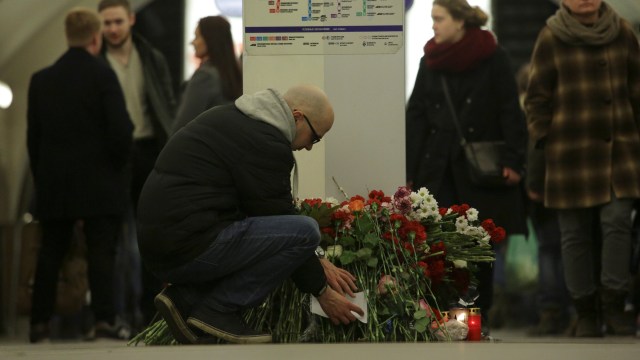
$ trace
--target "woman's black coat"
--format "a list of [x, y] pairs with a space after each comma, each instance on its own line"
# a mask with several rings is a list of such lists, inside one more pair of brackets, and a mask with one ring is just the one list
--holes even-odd
[[[479, 141], [505, 140], [508, 150], [502, 156], [505, 166], [523, 174], [525, 166], [525, 155], [527, 136], [525, 120], [519, 104], [516, 84], [507, 55], [499, 46], [495, 53], [487, 59], [482, 61], [473, 69], [458, 73], [435, 71], [427, 67], [423, 58], [408, 105], [406, 116], [407, 181], [412, 182], [414, 188], [426, 187], [437, 199], [444, 183], [454, 186], [460, 202], [468, 204], [478, 210], [481, 218], [493, 218], [497, 225], [505, 227], [509, 234], [526, 232], [525, 212], [521, 185], [495, 189], [482, 188], [473, 184], [468, 174], [467, 164], [460, 143], [460, 137], [457, 132], [444, 94], [441, 77], [446, 78], [462, 132], [468, 142]], [[453, 204], [439, 204], [444, 207]]]

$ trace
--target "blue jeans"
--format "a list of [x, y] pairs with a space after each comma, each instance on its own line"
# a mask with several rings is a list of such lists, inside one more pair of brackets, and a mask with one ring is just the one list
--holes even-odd
[[[565, 280], [570, 293], [573, 298], [579, 298], [593, 294], [597, 290], [598, 285], [615, 290], [627, 290], [630, 276], [629, 270], [631, 243], [631, 215], [633, 200], [629, 199], [618, 199], [612, 194], [612, 200], [608, 204], [592, 208], [558, 210], [558, 217], [562, 235], [562, 256], [564, 263]], [[594, 249], [593, 222], [599, 217], [599, 227], [602, 233], [602, 244], [600, 260], [600, 274], [599, 279], [593, 274], [598, 267], [594, 260], [594, 254], [599, 249]]]
[[178, 287], [187, 302], [195, 306], [199, 303], [204, 303], [209, 307], [222, 312], [232, 312], [259, 305], [274, 289], [285, 281], [298, 267], [312, 256], [320, 241], [320, 231], [317, 223], [313, 218], [299, 215], [283, 215], [281, 216], [252, 217], [233, 223], [221, 232], [206, 251], [194, 260], [177, 268], [155, 273], [162, 279]]
[[115, 282], [114, 286], [115, 290], [115, 306], [116, 314], [125, 319], [127, 314], [132, 314], [132, 325], [134, 325], [135, 317], [140, 310], [140, 302], [142, 291], [142, 279], [141, 275], [142, 267], [138, 247], [136, 231], [136, 223], [132, 208], [129, 207], [125, 216], [123, 229], [117, 245], [115, 264]]

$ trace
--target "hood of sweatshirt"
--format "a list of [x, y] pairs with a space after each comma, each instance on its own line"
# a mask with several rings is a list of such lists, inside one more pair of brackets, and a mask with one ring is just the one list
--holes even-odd
[[240, 111], [247, 116], [253, 119], [267, 123], [277, 128], [292, 143], [296, 133], [294, 118], [290, 108], [280, 93], [274, 89], [266, 89], [250, 95], [243, 95], [236, 100], [235, 104]]

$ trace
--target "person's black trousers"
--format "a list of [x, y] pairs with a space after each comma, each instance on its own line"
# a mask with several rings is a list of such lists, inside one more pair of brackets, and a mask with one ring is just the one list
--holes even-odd
[[[113, 285], [115, 250], [118, 233], [121, 229], [122, 220], [120, 216], [110, 216], [83, 219], [82, 229], [86, 240], [89, 287], [91, 291], [91, 306], [96, 322], [104, 321], [113, 324], [115, 320], [114, 307]], [[39, 250], [32, 297], [31, 324], [47, 324], [53, 314], [57, 295], [57, 288], [60, 268], [74, 240], [74, 227], [77, 219], [61, 219], [41, 221], [42, 231], [41, 246]]]

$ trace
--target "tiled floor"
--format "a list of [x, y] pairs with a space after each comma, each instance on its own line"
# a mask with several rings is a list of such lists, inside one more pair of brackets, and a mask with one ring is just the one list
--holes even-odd
[[120, 341], [78, 342], [55, 342], [48, 344], [29, 345], [26, 341], [26, 337], [0, 339], [0, 359], [5, 360], [23, 359], [68, 360], [84, 359], [103, 360], [140, 359], [144, 360], [239, 359], [264, 359], [273, 360], [280, 359], [365, 360], [434, 359], [445, 360], [456, 359], [493, 360], [503, 359], [518, 360], [550, 360], [554, 359], [571, 360], [577, 359], [584, 360], [594, 359], [615, 360], [640, 359], [640, 338], [622, 338], [610, 337], [599, 339], [579, 340], [565, 337], [545, 338], [530, 338], [525, 335], [525, 330], [494, 330], [492, 341], [475, 343], [467, 342], [443, 343], [398, 343], [376, 344], [280, 344], [258, 345], [158, 346], [146, 346], [130, 347]]

